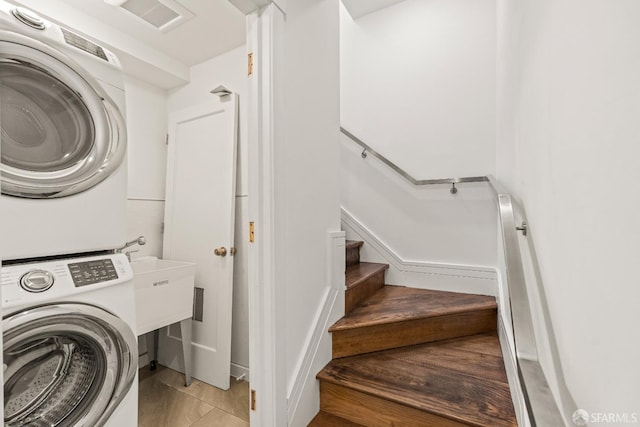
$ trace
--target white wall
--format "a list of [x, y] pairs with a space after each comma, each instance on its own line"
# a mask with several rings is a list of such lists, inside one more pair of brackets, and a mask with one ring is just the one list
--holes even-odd
[[343, 6], [341, 15], [341, 121], [343, 126], [417, 179], [486, 175], [493, 172], [495, 167], [495, 0], [406, 0], [353, 21]]
[[496, 266], [496, 207], [490, 189], [486, 183], [460, 184], [456, 195], [450, 194], [450, 185], [426, 186], [414, 186], [372, 156], [362, 159], [360, 148], [343, 135], [341, 144], [342, 178], [342, 206], [391, 249], [396, 255], [405, 260], [472, 266]]
[[167, 95], [165, 90], [127, 75], [125, 82], [127, 109], [128, 151], [128, 198], [133, 199], [143, 199], [164, 200], [167, 150], [166, 142], [167, 126]]
[[[495, 0], [406, 0], [353, 21], [343, 6], [341, 10], [341, 120], [344, 127], [417, 179], [486, 175], [495, 173]], [[460, 184], [457, 196], [449, 193], [450, 186], [412, 186], [372, 156], [364, 160], [360, 157], [361, 147], [342, 135], [342, 204], [362, 225], [370, 230], [401, 258], [408, 260], [471, 266], [496, 266], [496, 240], [495, 203], [487, 184]], [[402, 285], [422, 286], [414, 282]]]
[[[318, 316], [333, 279], [328, 267], [332, 263], [327, 248], [328, 233], [340, 230], [339, 71], [339, 0], [300, 0], [287, 3], [287, 16], [274, 38], [277, 46], [281, 47], [274, 60], [275, 80], [274, 95], [274, 157], [273, 161], [274, 241], [274, 283], [276, 287], [275, 313], [278, 318], [276, 344], [277, 369], [283, 368], [289, 402], [311, 339]], [[304, 397], [317, 406], [319, 402], [316, 381], [310, 381], [316, 389], [315, 394]], [[306, 425], [316, 412], [303, 414], [296, 425]], [[319, 352], [328, 355], [325, 347]]]
[[[166, 146], [165, 141], [167, 129], [166, 91], [129, 75], [125, 75], [126, 104], [128, 173], [127, 191], [128, 195], [127, 206], [127, 239], [134, 239], [141, 235], [146, 237], [147, 245], [130, 247], [132, 260], [142, 256], [162, 257], [164, 209], [164, 197], [166, 166]], [[139, 355], [145, 355], [147, 351], [145, 339], [138, 339]], [[143, 356], [139, 360], [140, 366], [148, 364], [148, 358]]]
[[132, 259], [146, 255], [161, 257], [163, 240], [162, 229], [164, 214], [164, 202], [167, 146], [166, 141], [167, 126], [166, 91], [130, 76], [126, 76], [125, 83], [127, 108], [128, 154], [128, 191], [127, 214], [127, 235], [130, 240], [144, 234], [148, 243], [144, 246], [130, 248], [139, 252], [132, 253]]
[[239, 115], [240, 119], [236, 205], [236, 218], [235, 243], [237, 250], [234, 262], [234, 284], [232, 330], [232, 374], [237, 375], [249, 371], [249, 340], [247, 258], [248, 240], [247, 232], [248, 222], [247, 212], [248, 206], [247, 173], [247, 97], [248, 91], [246, 71], [246, 47], [242, 46], [219, 56], [192, 67], [190, 83], [182, 87], [168, 92], [167, 109], [169, 113], [202, 103], [216, 96], [209, 92], [218, 86], [223, 85], [239, 95]]
[[315, 312], [327, 285], [327, 231], [340, 230], [339, 191], [339, 113], [338, 0], [306, 0], [288, 4], [284, 36], [283, 85], [283, 124], [280, 129], [282, 138], [276, 141], [276, 193], [277, 209], [276, 226], [278, 230], [277, 249], [280, 278], [275, 281], [286, 288], [285, 308], [287, 320], [287, 378], [291, 378], [312, 324]]
[[640, 38], [640, 3], [634, 0], [601, 1], [597, 0], [499, 0], [499, 110], [498, 167], [499, 175], [523, 203], [530, 223], [530, 235], [539, 259], [542, 283], [547, 299], [568, 387], [578, 407], [593, 412], [638, 413], [640, 397], [640, 333], [638, 327], [638, 304], [640, 293], [635, 267], [640, 259], [640, 248], [634, 226], [640, 206], [640, 194], [637, 190], [640, 170], [637, 165], [640, 154], [640, 59], [637, 42]]

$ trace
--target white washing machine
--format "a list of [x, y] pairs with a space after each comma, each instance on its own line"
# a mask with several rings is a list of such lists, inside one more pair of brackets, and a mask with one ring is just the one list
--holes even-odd
[[57, 259], [34, 263], [4, 265], [1, 272], [4, 381], [4, 426], [36, 426], [137, 427], [137, 349], [134, 295], [131, 265], [122, 253], [100, 256]]
[[0, 83], [1, 175], [0, 232], [5, 260], [32, 258], [43, 256], [110, 250], [122, 245], [126, 239], [126, 152], [125, 97], [123, 76], [118, 59], [105, 48], [66, 29], [39, 17], [34, 13], [0, 0]]

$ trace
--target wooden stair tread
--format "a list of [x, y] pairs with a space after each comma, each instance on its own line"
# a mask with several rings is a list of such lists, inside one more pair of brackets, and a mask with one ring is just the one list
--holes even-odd
[[[333, 332], [369, 326], [449, 315], [468, 311], [496, 309], [497, 305], [494, 297], [450, 292], [410, 288], [398, 286], [385, 285], [373, 295], [332, 326], [328, 331]], [[365, 267], [371, 269], [374, 267]]]
[[346, 240], [345, 243], [346, 249], [353, 249], [362, 247], [364, 243], [363, 241], [350, 240]]
[[517, 426], [516, 420], [497, 334], [493, 332], [361, 355], [334, 359], [318, 375], [318, 379], [409, 407], [473, 426]]
[[385, 264], [361, 262], [358, 264], [350, 266], [346, 269], [346, 275], [345, 282], [347, 289], [352, 288], [367, 280], [370, 277], [380, 272], [388, 269], [390, 265]]
[[345, 419], [336, 416], [326, 412], [320, 411], [314, 418], [308, 426], [309, 427], [364, 427], [360, 424], [357, 424]]

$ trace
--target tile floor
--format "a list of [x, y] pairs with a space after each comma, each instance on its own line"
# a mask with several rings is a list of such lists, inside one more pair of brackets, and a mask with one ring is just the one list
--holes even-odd
[[194, 379], [190, 387], [184, 387], [184, 378], [183, 374], [162, 366], [158, 366], [157, 371], [151, 372], [147, 366], [139, 370], [139, 427], [249, 427], [249, 384], [244, 381], [239, 382], [231, 377], [231, 388], [226, 392]]

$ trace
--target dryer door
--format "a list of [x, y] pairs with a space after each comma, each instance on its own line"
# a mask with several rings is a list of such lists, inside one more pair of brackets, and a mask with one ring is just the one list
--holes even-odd
[[0, 31], [0, 105], [2, 194], [28, 198], [47, 198], [68, 196], [91, 188], [109, 176], [123, 162], [126, 146], [126, 133], [123, 119], [117, 107], [97, 82], [64, 54], [38, 41], [12, 32]]
[[91, 427], [103, 425], [129, 390], [135, 377], [137, 365], [137, 341], [132, 331], [123, 321], [102, 309], [90, 305], [65, 303], [61, 304], [41, 306], [10, 315], [3, 319], [4, 395], [4, 426], [82, 426]]

